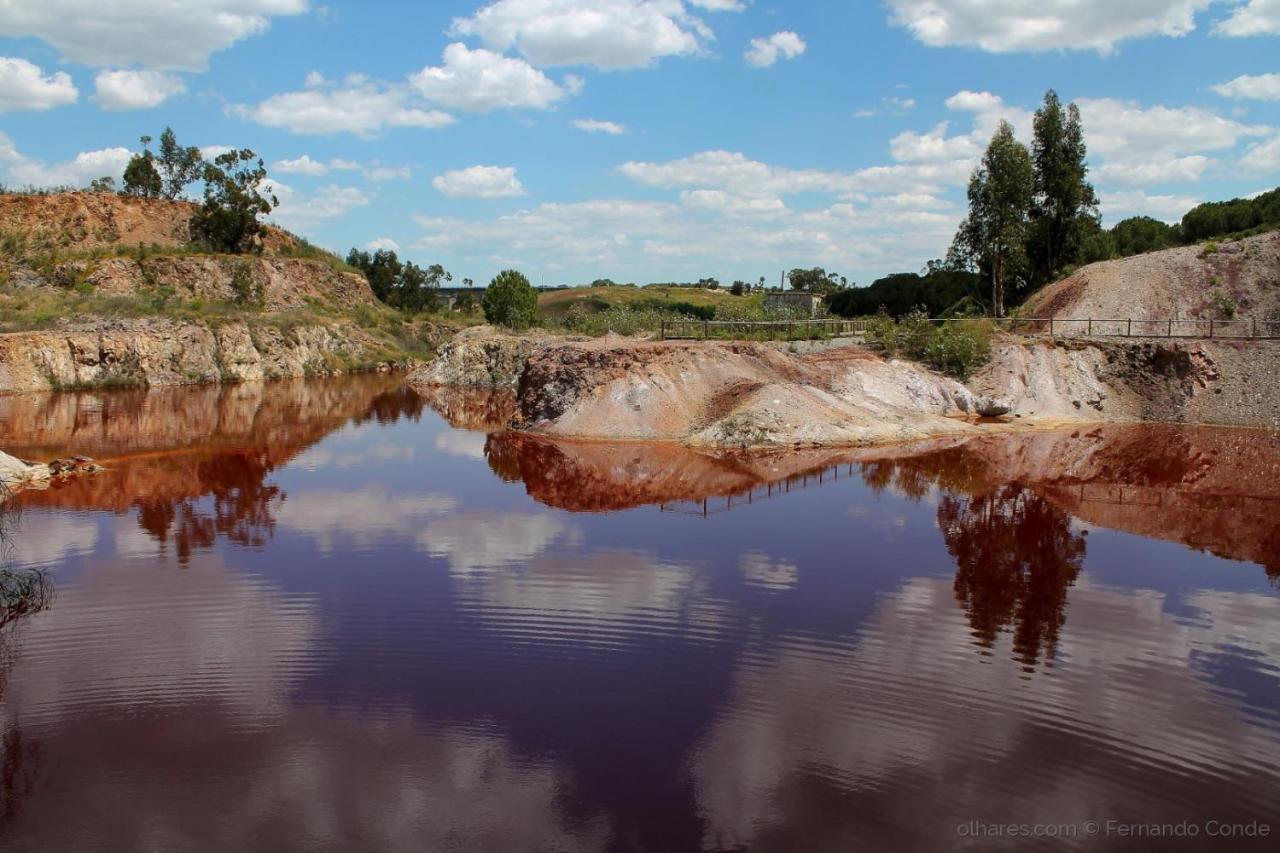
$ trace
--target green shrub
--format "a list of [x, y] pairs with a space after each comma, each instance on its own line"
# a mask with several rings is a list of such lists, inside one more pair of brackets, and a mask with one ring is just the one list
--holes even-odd
[[937, 370], [961, 378], [966, 378], [989, 359], [992, 327], [988, 320], [953, 320], [942, 323], [932, 323], [922, 309], [914, 309], [897, 323], [884, 310], [870, 320], [866, 335], [869, 342], [880, 345], [888, 355], [902, 357], [921, 362]]
[[1205, 256], [1209, 256], [1215, 254], [1219, 251], [1219, 245], [1215, 242], [1211, 241], [1204, 245], [1202, 253]]
[[989, 322], [977, 320], [964, 320], [941, 324], [934, 332], [926, 348], [924, 362], [938, 370], [965, 379], [989, 359], [991, 351], [990, 345], [991, 327]]
[[515, 329], [526, 329], [534, 323], [537, 304], [537, 293], [525, 276], [514, 270], [505, 270], [497, 275], [490, 283], [482, 300], [482, 306], [487, 322]]
[[1209, 292], [1210, 300], [1216, 310], [1222, 319], [1230, 320], [1234, 318], [1238, 307], [1234, 298], [1224, 291], [1216, 287]]

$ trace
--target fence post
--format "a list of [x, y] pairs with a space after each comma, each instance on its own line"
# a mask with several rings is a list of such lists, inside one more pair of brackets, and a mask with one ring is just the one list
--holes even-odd
[[665, 318], [662, 318], [660, 322], [660, 340], [666, 340], [665, 327]]
[[1051, 337], [1055, 336], [1054, 335], [1054, 318], [1051, 316], [1049, 319], [1049, 329]]
[[1092, 318], [1088, 318], [1087, 335], [1088, 337], [1092, 337]]
[[1209, 337], [1211, 340], [1214, 336], [1214, 318], [1211, 317], [1210, 321], [1209, 332]]
[[1168, 333], [1167, 337], [1172, 338], [1172, 327], [1173, 321], [1171, 318], [1168, 322]]
[[1252, 319], [1252, 337], [1257, 339], [1257, 320], [1255, 315]]
[[1132, 327], [1132, 318], [1128, 318], [1127, 322], [1127, 326], [1126, 337], [1131, 337]]
[[704, 319], [703, 328], [703, 339], [708, 341], [709, 337], [709, 332], [708, 321]]

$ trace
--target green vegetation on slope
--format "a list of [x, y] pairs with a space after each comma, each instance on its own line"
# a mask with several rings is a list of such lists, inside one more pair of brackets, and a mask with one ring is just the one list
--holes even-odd
[[712, 319], [718, 307], [745, 298], [732, 295], [727, 291], [665, 285], [652, 285], [643, 287], [607, 286], [573, 288], [540, 292], [538, 300], [538, 320], [544, 324], [553, 324], [564, 319], [576, 305], [579, 312], [598, 313], [621, 307], [635, 309], [660, 311], [702, 319]]

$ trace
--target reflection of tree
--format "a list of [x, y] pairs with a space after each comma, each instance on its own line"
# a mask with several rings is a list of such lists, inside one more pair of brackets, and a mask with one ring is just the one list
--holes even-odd
[[420, 396], [407, 387], [403, 386], [378, 395], [372, 400], [367, 411], [353, 418], [353, 423], [360, 424], [373, 421], [383, 425], [394, 424], [404, 417], [418, 422], [426, 405]]
[[999, 632], [1013, 627], [1013, 649], [1025, 666], [1032, 667], [1043, 657], [1048, 661], [1055, 656], [1059, 630], [1064, 623], [1067, 592], [1081, 570], [1086, 548], [1085, 536], [1073, 530], [1069, 516], [1018, 484], [1006, 484], [978, 496], [949, 494], [942, 497], [938, 510], [938, 522], [948, 550], [958, 563], [954, 589], [980, 642], [990, 647]]
[[[17, 500], [0, 483], [0, 700], [4, 694], [14, 657], [13, 633], [19, 620], [50, 607], [55, 596], [52, 583], [46, 572], [15, 570], [8, 566], [7, 541], [16, 523], [18, 508]], [[26, 739], [16, 721], [0, 720], [0, 830], [10, 825], [18, 813], [22, 801], [33, 791], [38, 780], [41, 756], [39, 745]]]
[[274, 506], [285, 498], [279, 487], [265, 482], [270, 469], [260, 454], [247, 452], [235, 454], [220, 454], [200, 462], [196, 468], [200, 482], [213, 502], [211, 512], [203, 504], [205, 498], [145, 499], [139, 501], [138, 521], [141, 527], [162, 543], [173, 541], [180, 561], [186, 563], [194, 549], [211, 547], [219, 535], [239, 544], [249, 546], [262, 546], [272, 534], [275, 526]]
[[484, 455], [492, 472], [501, 480], [508, 483], [520, 483], [523, 478], [521, 467], [521, 445], [507, 434], [495, 433], [487, 436], [484, 449]]

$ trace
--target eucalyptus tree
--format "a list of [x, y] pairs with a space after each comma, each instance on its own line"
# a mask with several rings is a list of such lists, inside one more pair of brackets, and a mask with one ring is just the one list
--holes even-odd
[[1061, 268], [1078, 262], [1088, 233], [1096, 229], [1099, 221], [1097, 195], [1087, 179], [1086, 147], [1082, 122], [1077, 106], [1072, 102], [1064, 108], [1056, 92], [1049, 89], [1034, 117], [1031, 156], [1035, 177], [1035, 195], [1032, 215], [1034, 226], [1030, 242], [1030, 251], [1035, 284], [1051, 280]]
[[996, 316], [1003, 316], [1006, 292], [1028, 271], [1027, 245], [1031, 229], [1031, 213], [1035, 187], [1035, 177], [1030, 154], [1025, 146], [1015, 139], [1012, 126], [1002, 119], [968, 187], [969, 212], [957, 233], [950, 255], [963, 266], [975, 266], [990, 278], [992, 297], [992, 308]]

